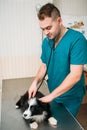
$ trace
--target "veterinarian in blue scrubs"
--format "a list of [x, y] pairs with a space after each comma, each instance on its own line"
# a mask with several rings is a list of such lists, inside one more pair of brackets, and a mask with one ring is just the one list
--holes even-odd
[[42, 51], [41, 58], [42, 62], [40, 67], [38, 71], [34, 80], [29, 89], [29, 98], [34, 97], [36, 93], [38, 88], [37, 87], [38, 83], [42, 80], [47, 70], [48, 79], [47, 80], [48, 86], [50, 93], [46, 96], [39, 99], [43, 102], [50, 102], [54, 100], [58, 103], [62, 103], [73, 115], [74, 116], [76, 116], [80, 107], [83, 98], [86, 90], [85, 85], [84, 74], [83, 69], [83, 65], [86, 64], [87, 64], [87, 42], [85, 38], [80, 32], [73, 30], [69, 28], [64, 27], [63, 23], [62, 25], [62, 20], [60, 12], [53, 4], [49, 3], [48, 3], [40, 8], [38, 15], [38, 19], [40, 27], [43, 31], [46, 36], [43, 41], [42, 46]]

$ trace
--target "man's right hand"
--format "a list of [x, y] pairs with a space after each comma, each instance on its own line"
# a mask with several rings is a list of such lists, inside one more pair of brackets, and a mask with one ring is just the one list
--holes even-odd
[[35, 82], [33, 82], [29, 88], [28, 92], [29, 94], [29, 99], [35, 96], [37, 91], [37, 86]]

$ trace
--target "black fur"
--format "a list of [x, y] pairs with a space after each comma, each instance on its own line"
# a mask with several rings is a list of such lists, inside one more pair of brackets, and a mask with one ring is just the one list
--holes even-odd
[[29, 98], [28, 91], [22, 96], [21, 97], [16, 104], [16, 108], [20, 108], [22, 110], [23, 114], [23, 118], [24, 118], [26, 122], [30, 123], [30, 127], [34, 129], [36, 129], [38, 127], [38, 123], [42, 121], [50, 121], [48, 122], [52, 125], [57, 125], [57, 120], [53, 117], [52, 117], [50, 109], [50, 107], [49, 103], [43, 103], [39, 100], [37, 99], [43, 97], [44, 95], [39, 91], [37, 92], [35, 97], [30, 99], [29, 100], [28, 96]]
[[[37, 104], [31, 107], [32, 115], [31, 116], [35, 115], [39, 115], [43, 113], [43, 111], [46, 111], [47, 113], [44, 120], [46, 120], [47, 122], [48, 118], [52, 117], [51, 116], [50, 105], [47, 103], [43, 103], [37, 99], [40, 98], [44, 96], [41, 92], [38, 91], [36, 94], [35, 99], [36, 97], [37, 103]], [[29, 106], [28, 102], [29, 100], [28, 91], [22, 96], [21, 97], [16, 104], [16, 106], [22, 110], [24, 112]], [[36, 121], [34, 120], [31, 118], [29, 120], [31, 122], [33, 121], [31, 120]]]

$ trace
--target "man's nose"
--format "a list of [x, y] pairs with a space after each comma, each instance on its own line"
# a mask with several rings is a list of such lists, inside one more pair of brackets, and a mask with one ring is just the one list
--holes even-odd
[[45, 29], [44, 32], [46, 36], [49, 32], [49, 31]]

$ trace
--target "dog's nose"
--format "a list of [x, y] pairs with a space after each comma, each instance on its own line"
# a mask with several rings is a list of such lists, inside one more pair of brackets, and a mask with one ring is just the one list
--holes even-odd
[[24, 114], [24, 117], [28, 116], [26, 115], [28, 114]]

